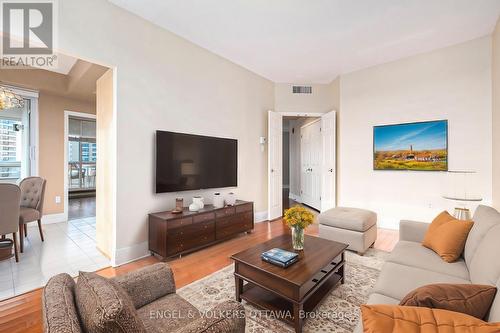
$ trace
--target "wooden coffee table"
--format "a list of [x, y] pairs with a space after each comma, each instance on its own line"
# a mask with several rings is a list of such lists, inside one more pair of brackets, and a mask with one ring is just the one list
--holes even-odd
[[240, 303], [242, 299], [258, 307], [266, 310], [275, 311], [276, 316], [293, 325], [296, 332], [302, 332], [303, 320], [307, 313], [313, 311], [316, 306], [329, 292], [334, 287], [339, 283], [344, 283], [344, 252], [349, 245], [306, 235], [304, 250], [299, 252], [300, 260], [287, 268], [282, 268], [263, 261], [260, 256], [263, 252], [273, 248], [279, 248], [293, 252], [291, 235], [282, 235], [231, 256], [235, 263], [236, 300]]

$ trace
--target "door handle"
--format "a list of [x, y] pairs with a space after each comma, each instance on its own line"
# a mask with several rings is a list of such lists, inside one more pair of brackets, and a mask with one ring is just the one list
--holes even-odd
[[333, 169], [330, 169], [327, 171], [332, 172], [333, 172]]
[[271, 171], [272, 174], [274, 171], [274, 169], [269, 170]]

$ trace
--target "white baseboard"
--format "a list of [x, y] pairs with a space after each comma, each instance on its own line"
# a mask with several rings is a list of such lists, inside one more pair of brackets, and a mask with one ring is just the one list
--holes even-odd
[[295, 194], [291, 193], [289, 193], [289, 199], [291, 199], [300, 203], [302, 202], [301, 197]]
[[42, 218], [42, 224], [49, 224], [56, 223], [67, 222], [67, 218], [65, 214], [66, 213], [59, 213], [57, 214], [52, 214], [44, 215]]
[[267, 211], [263, 211], [261, 212], [255, 212], [254, 215], [254, 222], [257, 223], [263, 222], [268, 220], [268, 213]]
[[140, 243], [127, 247], [116, 249], [115, 254], [115, 259], [112, 263], [113, 267], [119, 266], [151, 255], [148, 248], [148, 241], [144, 242]]

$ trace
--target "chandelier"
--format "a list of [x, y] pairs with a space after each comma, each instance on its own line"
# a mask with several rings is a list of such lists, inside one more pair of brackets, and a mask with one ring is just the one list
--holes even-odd
[[0, 86], [0, 111], [5, 109], [14, 108], [19, 108], [24, 106], [24, 101], [22, 97], [11, 90], [5, 87]]

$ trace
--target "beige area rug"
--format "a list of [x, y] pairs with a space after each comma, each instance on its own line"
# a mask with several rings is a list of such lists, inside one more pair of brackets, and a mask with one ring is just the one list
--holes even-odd
[[[304, 323], [304, 332], [352, 332], [359, 319], [359, 306], [365, 302], [378, 277], [381, 268], [386, 258], [389, 253], [377, 250], [371, 249], [362, 257], [352, 252], [346, 252], [346, 283], [337, 287], [328, 294]], [[207, 311], [220, 302], [235, 299], [234, 266], [229, 266], [178, 290], [177, 293], [193, 304], [201, 311]], [[243, 301], [246, 312], [246, 332], [256, 333], [287, 332], [295, 332], [291, 326], [275, 318]]]

